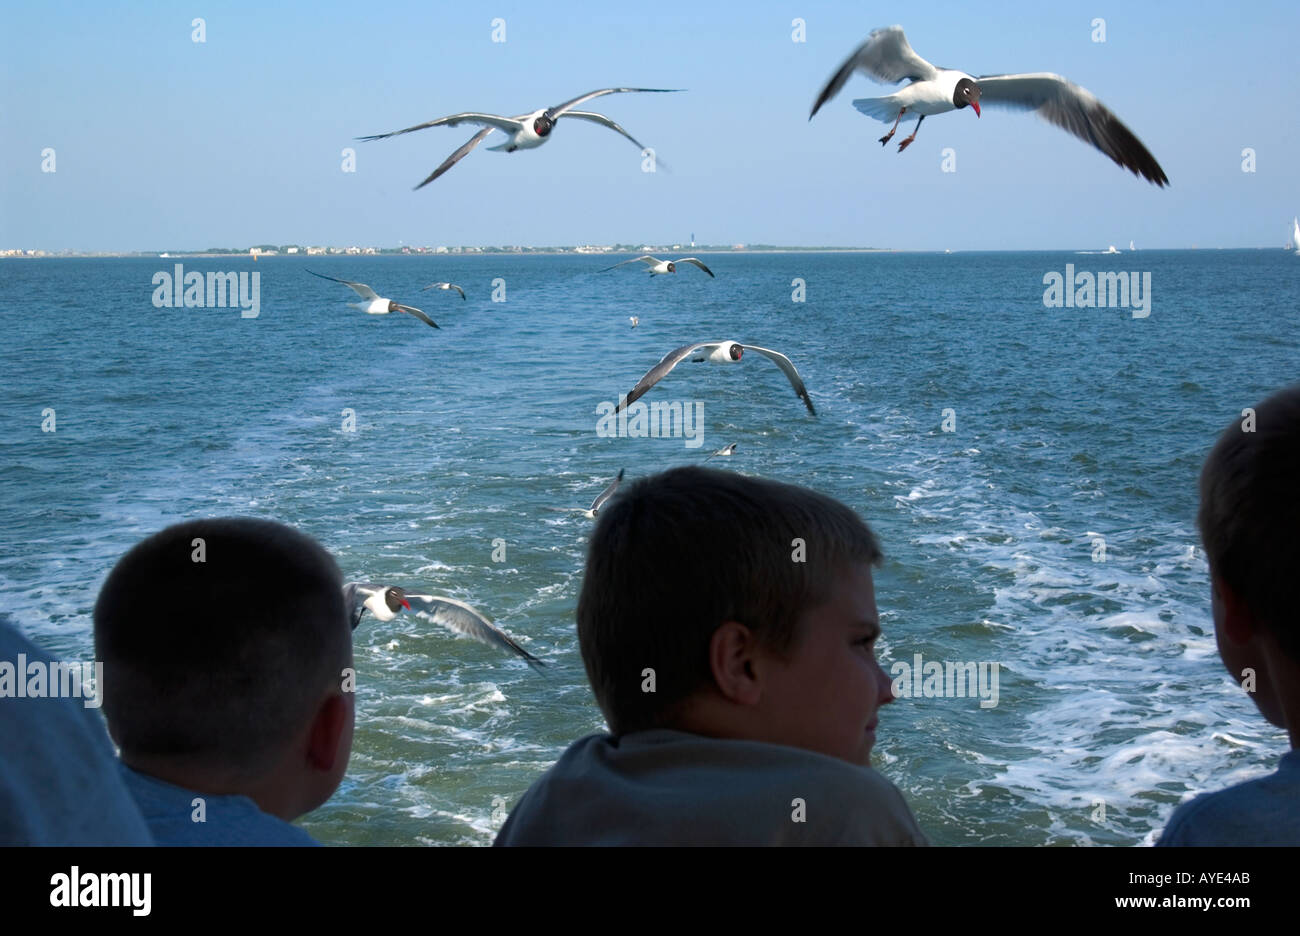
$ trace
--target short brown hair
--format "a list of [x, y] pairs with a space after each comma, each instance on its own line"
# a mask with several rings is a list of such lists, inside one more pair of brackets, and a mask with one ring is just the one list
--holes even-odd
[[[315, 702], [331, 682], [338, 685], [351, 651], [350, 627], [344, 605], [340, 572], [332, 557], [315, 541], [282, 524], [251, 518], [217, 518], [174, 524], [134, 546], [115, 566], [102, 587], [94, 609], [95, 651], [104, 668], [103, 711], [123, 755], [166, 756], [188, 763], [257, 769], [281, 753], [280, 748], [308, 723]], [[195, 539], [203, 540], [203, 556], [196, 555]]]
[[1300, 575], [1300, 414], [1300, 383], [1279, 390], [1254, 408], [1254, 426], [1238, 420], [1223, 432], [1206, 460], [1200, 478], [1199, 525], [1211, 572], [1238, 594], [1253, 615], [1274, 634], [1291, 659], [1300, 660], [1300, 630], [1297, 626], [1297, 579]]
[[[579, 642], [589, 681], [612, 732], [617, 735], [671, 725], [682, 703], [712, 680], [707, 650], [715, 628], [727, 620], [741, 622], [776, 653], [786, 654], [799, 638], [798, 624], [803, 613], [827, 601], [835, 578], [854, 560], [879, 565], [882, 555], [876, 536], [850, 508], [832, 498], [803, 487], [697, 467], [683, 467], [642, 479], [626, 487], [601, 511], [591, 539], [577, 614]], [[654, 669], [655, 692], [642, 692], [643, 670]], [[798, 540], [803, 542], [803, 561], [797, 561]]]

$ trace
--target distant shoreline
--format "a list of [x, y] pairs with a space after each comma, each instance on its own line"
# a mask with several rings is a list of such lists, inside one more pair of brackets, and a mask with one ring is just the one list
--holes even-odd
[[[654, 250], [662, 254], [766, 254], [852, 254], [857, 253], [926, 254], [1034, 253], [1115, 256], [1146, 252], [1244, 250], [1274, 251], [1280, 248], [1267, 246], [1227, 247], [1142, 248], [1135, 250], [1120, 250], [1113, 254], [1105, 250], [1070, 247], [1022, 249], [965, 249], [846, 247], [747, 247], [742, 249], [723, 247], [704, 247]], [[555, 256], [591, 257], [595, 258], [642, 254], [640, 250], [579, 251], [569, 248], [539, 248], [533, 249], [473, 248], [442, 252], [430, 251], [405, 253], [399, 248], [384, 248], [370, 252], [313, 254], [257, 253], [258, 260], [297, 259], [319, 260], [383, 257], [440, 258]], [[165, 251], [167, 256], [151, 251], [93, 252], [67, 251], [37, 251], [32, 254], [0, 252], [0, 260], [67, 259], [129, 259], [134, 258], [173, 259], [252, 258], [249, 252]]]
[[[441, 251], [426, 249], [422, 251], [404, 251], [400, 248], [377, 248], [369, 252], [306, 253], [302, 251], [292, 254], [281, 251], [255, 254], [259, 259], [373, 257], [454, 257], [459, 258], [485, 256], [589, 256], [596, 257], [643, 253], [639, 248], [600, 250], [577, 250], [573, 248], [530, 248], [472, 247]], [[254, 255], [248, 251], [232, 251], [224, 252], [167, 250], [162, 252], [145, 251], [41, 251], [31, 255], [0, 253], [0, 259], [101, 258], [154, 258], [167, 259], [237, 257], [249, 258]], [[712, 246], [689, 248], [653, 248], [660, 253], [680, 253], [684, 252], [720, 254], [769, 253], [860, 253], [889, 252], [943, 252], [939, 251], [898, 251], [892, 248], [862, 247], [747, 247], [742, 248]]]

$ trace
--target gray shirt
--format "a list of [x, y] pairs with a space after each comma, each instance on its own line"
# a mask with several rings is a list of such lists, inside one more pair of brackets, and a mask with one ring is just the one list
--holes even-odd
[[1200, 795], [1178, 807], [1171, 817], [1157, 845], [1164, 846], [1300, 846], [1300, 750], [1292, 750], [1282, 758], [1277, 771], [1265, 777], [1236, 785], [1220, 791]]
[[620, 737], [600, 733], [579, 739], [528, 790], [507, 819], [494, 844], [505, 846], [577, 845], [928, 845], [900, 791], [876, 771], [804, 749], [745, 740], [717, 739], [671, 730], [654, 730]]

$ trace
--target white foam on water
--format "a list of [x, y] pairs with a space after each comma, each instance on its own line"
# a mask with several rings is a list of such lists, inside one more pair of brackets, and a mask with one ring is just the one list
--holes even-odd
[[[895, 496], [914, 557], [949, 556], [940, 572], [925, 566], [926, 576], [955, 577], [988, 598], [982, 614], [971, 616], [989, 635], [977, 645], [968, 628], [943, 647], [950, 659], [997, 661], [1002, 669], [997, 709], [961, 722], [966, 745], [949, 753], [979, 778], [965, 783], [963, 797], [1010, 799], [1010, 812], [991, 819], [1015, 826], [1014, 814], [1023, 813], [1047, 841], [1092, 843], [1151, 842], [1178, 801], [1194, 789], [1217, 788], [1266, 772], [1286, 746], [1278, 731], [1264, 722], [1247, 696], [1222, 673], [1210, 618], [1205, 563], [1191, 526], [1165, 522], [1138, 526], [1120, 519], [1098, 526], [1100, 515], [1071, 529], [1020, 506], [980, 464], [968, 464], [961, 474], [901, 482], [908, 494]], [[944, 643], [944, 631], [897, 635], [893, 613], [882, 614], [894, 643], [882, 642], [882, 657], [910, 662], [916, 639]], [[924, 815], [928, 782], [903, 777]], [[1093, 562], [1095, 539], [1105, 539], [1105, 561]], [[933, 459], [917, 454], [916, 472], [928, 472]], [[1093, 822], [1097, 801], [1106, 805], [1106, 823]], [[909, 740], [899, 737], [897, 750], [907, 750]], [[928, 723], [918, 708], [917, 726]], [[911, 700], [914, 706], [939, 700]]]

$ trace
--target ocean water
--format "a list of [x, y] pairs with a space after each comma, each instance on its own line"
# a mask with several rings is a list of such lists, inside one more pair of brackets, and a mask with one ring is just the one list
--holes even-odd
[[[630, 478], [692, 462], [733, 441], [738, 452], [710, 465], [814, 486], [849, 503], [880, 533], [888, 558], [875, 580], [884, 633], [881, 662], [955, 661], [999, 664], [998, 705], [981, 708], [978, 698], [902, 698], [882, 710], [874, 763], [902, 789], [936, 844], [1148, 844], [1183, 797], [1268, 773], [1288, 744], [1229, 678], [1216, 656], [1206, 566], [1195, 530], [1196, 474], [1216, 435], [1245, 408], [1300, 375], [1300, 260], [1283, 250], [1086, 253], [1063, 252], [923, 254], [845, 253], [708, 255], [716, 280], [693, 269], [656, 279], [598, 256], [56, 259], [0, 262], [0, 303], [7, 339], [0, 351], [0, 609], [56, 656], [90, 661], [93, 598], [114, 561], [139, 539], [183, 517], [240, 514], [278, 519], [321, 540], [349, 578], [431, 589], [475, 604], [548, 663], [547, 675], [409, 615], [355, 631], [358, 721], [350, 769], [338, 794], [301, 824], [325, 843], [488, 844], [508, 808], [571, 741], [604, 725], [585, 683], [573, 622], [590, 520], [545, 508], [586, 505], [622, 467]], [[777, 368], [754, 354], [732, 367], [683, 364], [645, 398], [704, 403], [704, 442], [598, 436], [596, 406], [625, 392], [670, 348], [724, 337], [784, 351], [801, 371], [820, 415], [810, 418]], [[260, 272], [260, 316], [249, 320], [232, 308], [155, 308], [151, 278], [180, 261], [187, 270]], [[1066, 270], [1150, 272], [1150, 317], [1117, 308], [1045, 308], [1043, 276]], [[438, 332], [404, 316], [370, 317], [349, 309], [350, 291], [304, 273], [305, 267], [356, 281], [431, 313]], [[418, 289], [435, 279], [461, 283], [471, 298]], [[806, 283], [806, 302], [791, 301], [796, 277]], [[42, 432], [44, 410], [55, 410], [56, 431]], [[499, 278], [506, 302], [490, 301]]]

